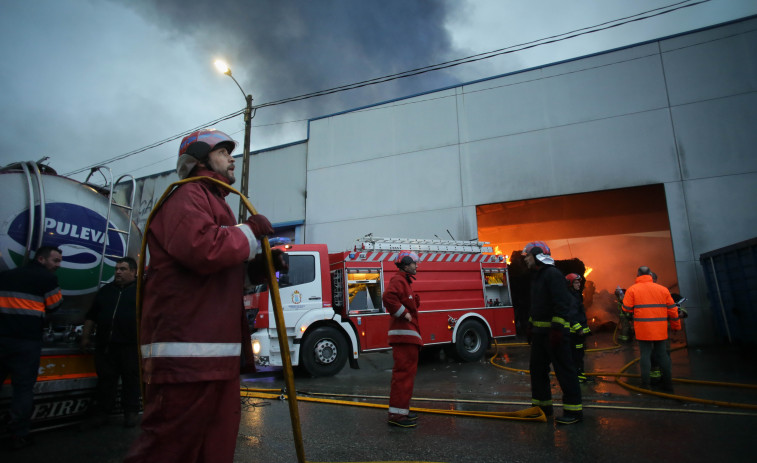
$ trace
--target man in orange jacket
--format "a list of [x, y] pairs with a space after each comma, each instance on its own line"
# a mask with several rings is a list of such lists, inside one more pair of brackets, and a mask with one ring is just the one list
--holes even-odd
[[653, 355], [662, 369], [662, 389], [667, 392], [673, 392], [672, 381], [671, 362], [666, 350], [666, 341], [668, 337], [668, 320], [673, 331], [681, 330], [681, 326], [677, 308], [668, 289], [663, 286], [653, 282], [650, 269], [646, 265], [638, 268], [636, 282], [626, 292], [623, 301], [623, 310], [633, 315], [635, 335], [639, 343], [640, 355], [641, 384], [643, 388], [650, 389], [650, 380], [651, 360]]

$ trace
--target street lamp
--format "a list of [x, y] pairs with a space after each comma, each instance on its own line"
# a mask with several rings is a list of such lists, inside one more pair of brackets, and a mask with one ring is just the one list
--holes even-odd
[[[214, 64], [220, 72], [232, 78], [244, 96], [246, 101], [246, 106], [244, 114], [245, 129], [243, 158], [241, 178], [241, 186], [240, 191], [246, 198], [248, 195], [249, 159], [250, 136], [252, 105], [252, 95], [245, 93], [241, 86], [233, 76], [231, 70], [225, 62], [221, 60], [216, 60]], [[247, 211], [243, 201], [240, 200], [238, 218], [240, 224], [246, 219]]]

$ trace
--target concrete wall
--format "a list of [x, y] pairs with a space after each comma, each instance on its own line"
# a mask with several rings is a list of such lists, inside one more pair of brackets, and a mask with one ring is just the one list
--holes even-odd
[[326, 242], [331, 248], [344, 249], [357, 237], [371, 232], [378, 236], [448, 237], [447, 231], [459, 240], [476, 237], [475, 205], [659, 183], [665, 184], [680, 291], [690, 298], [687, 327], [690, 343], [712, 341], [704, 284], [697, 257], [703, 252], [753, 237], [757, 228], [757, 212], [752, 205], [757, 193], [757, 57], [757, 20], [753, 19], [725, 26], [452, 88], [315, 120], [310, 123], [307, 158], [306, 242]]

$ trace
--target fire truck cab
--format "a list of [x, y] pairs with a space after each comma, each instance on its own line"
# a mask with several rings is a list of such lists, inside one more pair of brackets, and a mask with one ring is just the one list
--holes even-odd
[[[289, 245], [281, 247], [289, 256], [290, 272], [278, 278], [292, 364], [299, 366], [313, 376], [329, 376], [338, 373], [348, 360], [356, 368], [359, 354], [390, 349], [386, 338], [391, 317], [381, 302], [384, 286], [398, 270], [394, 263], [399, 250], [413, 250], [419, 254], [420, 260], [413, 288], [420, 296], [419, 320], [424, 346], [443, 345], [461, 361], [474, 361], [483, 357], [491, 338], [515, 336], [515, 325], [505, 258], [493, 254], [489, 243], [471, 241], [398, 239], [367, 236], [358, 240], [352, 251], [329, 253], [325, 245]], [[276, 331], [272, 304], [266, 287], [262, 285], [253, 293], [244, 297], [250, 320], [254, 319], [252, 341], [257, 364], [264, 366], [279, 366], [283, 364]]]

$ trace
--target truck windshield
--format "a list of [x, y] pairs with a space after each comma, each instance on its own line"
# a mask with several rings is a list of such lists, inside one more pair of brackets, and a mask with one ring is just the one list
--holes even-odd
[[303, 255], [289, 254], [289, 269], [287, 274], [279, 275], [278, 281], [280, 287], [294, 286], [311, 282], [315, 280], [315, 257], [312, 255]]

